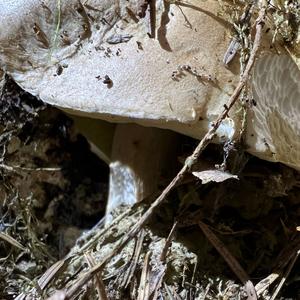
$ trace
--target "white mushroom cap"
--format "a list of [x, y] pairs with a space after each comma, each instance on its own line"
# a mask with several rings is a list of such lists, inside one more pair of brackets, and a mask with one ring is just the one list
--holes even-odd
[[254, 99], [257, 104], [248, 114], [247, 137], [247, 142], [249, 146], [249, 152], [259, 157], [267, 160], [281, 162], [300, 171], [300, 72], [297, 66], [289, 56], [285, 55], [265, 55], [258, 60], [255, 66], [253, 77], [253, 95]]
[[[167, 1], [157, 0], [155, 11], [156, 29], [154, 38], [148, 37], [150, 22], [148, 16], [141, 20], [137, 16], [144, 1], [115, 1], [91, 0], [82, 5], [76, 0], [62, 1], [60, 12], [60, 23], [57, 19], [57, 1], [21, 0], [1, 0], [0, 5], [0, 27], [5, 29], [0, 32], [0, 56], [4, 69], [26, 90], [40, 97], [43, 101], [71, 111], [115, 122], [123, 122], [134, 121], [143, 125], [167, 128], [198, 138], [202, 137], [221, 110], [232, 92], [238, 79], [239, 69], [236, 62], [229, 69], [223, 65], [222, 59], [230, 41], [229, 24], [221, 14], [219, 4], [215, 0], [203, 1], [193, 0], [171, 4]], [[235, 131], [235, 123], [228, 119], [219, 131], [219, 137], [231, 138]]]

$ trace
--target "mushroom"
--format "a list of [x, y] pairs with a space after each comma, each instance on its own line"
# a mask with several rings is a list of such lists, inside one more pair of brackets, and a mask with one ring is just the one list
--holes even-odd
[[[12, 77], [21, 87], [45, 101], [68, 112], [117, 123], [132, 122], [140, 125], [169, 129], [199, 139], [203, 137], [223, 108], [239, 80], [239, 66], [235, 59], [226, 67], [222, 60], [230, 42], [230, 25], [216, 0], [202, 1], [194, 0], [184, 1], [104, 0], [91, 0], [83, 3], [73, 0], [63, 1], [59, 7], [58, 2], [47, 0], [41, 2], [37, 0], [20, 1], [2, 0], [0, 6], [0, 52], [1, 68]], [[111, 185], [108, 215], [120, 195], [125, 196], [123, 178], [131, 178], [132, 202], [144, 197], [154, 190], [150, 186], [157, 173], [159, 166], [149, 175], [144, 171], [156, 161], [164, 161], [164, 155], [156, 156], [158, 152], [164, 152], [173, 136], [158, 129], [139, 127], [135, 125], [118, 125], [114, 142], [111, 166]], [[263, 58], [258, 64], [254, 72], [253, 91], [255, 99], [258, 104], [248, 118], [247, 142], [251, 153], [265, 159], [282, 162], [299, 169], [299, 161], [288, 162], [280, 152], [271, 148], [267, 152], [263, 138], [271, 147], [269, 125], [262, 124], [265, 116], [281, 114], [282, 106], [270, 102], [268, 91], [280, 75], [280, 67], [272, 67], [272, 74], [265, 70], [270, 61]], [[239, 135], [243, 117], [238, 103], [218, 129], [215, 142], [230, 140]], [[132, 148], [137, 137], [147, 153], [139, 151], [139, 155], [148, 155], [145, 164]], [[270, 52], [269, 46], [270, 40], [266, 37], [261, 52]], [[285, 87], [299, 87], [299, 83], [284, 81]], [[284, 126], [286, 118], [275, 117], [284, 123], [276, 122], [271, 126]], [[150, 160], [148, 145], [154, 145], [158, 151], [152, 151]], [[286, 58], [273, 58], [281, 66]], [[296, 100], [300, 93], [290, 91]], [[286, 106], [286, 117], [290, 116]], [[298, 76], [293, 68], [293, 76]], [[275, 127], [273, 133], [280, 132]], [[125, 143], [128, 150], [124, 153]], [[298, 143], [295, 148], [300, 150]]]

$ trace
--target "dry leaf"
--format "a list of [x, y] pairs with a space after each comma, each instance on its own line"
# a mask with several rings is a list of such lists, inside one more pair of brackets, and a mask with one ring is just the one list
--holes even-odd
[[202, 184], [206, 184], [210, 182], [222, 182], [229, 179], [238, 179], [238, 177], [237, 175], [233, 175], [229, 173], [219, 170], [205, 170], [207, 171], [196, 172], [192, 172], [193, 175], [198, 178], [202, 181]]

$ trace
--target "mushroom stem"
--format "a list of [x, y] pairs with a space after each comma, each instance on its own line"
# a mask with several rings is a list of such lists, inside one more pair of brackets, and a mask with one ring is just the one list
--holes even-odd
[[172, 175], [172, 171], [176, 157], [177, 134], [171, 131], [148, 127], [145, 127], [133, 124], [120, 124], [116, 126], [112, 150], [110, 168], [110, 176], [109, 193], [106, 211], [106, 224], [111, 223], [113, 210], [122, 205], [132, 205], [157, 191], [162, 184], [162, 180]]

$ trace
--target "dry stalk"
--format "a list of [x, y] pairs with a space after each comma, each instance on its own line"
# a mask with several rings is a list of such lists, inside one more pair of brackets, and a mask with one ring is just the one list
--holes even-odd
[[260, 6], [259, 15], [256, 21], [256, 32], [253, 45], [248, 62], [238, 84], [223, 111], [216, 120], [211, 128], [206, 134], [195, 149], [192, 155], [187, 158], [185, 164], [175, 177], [163, 191], [160, 196], [156, 199], [140, 219], [124, 237], [115, 248], [113, 252], [91, 269], [79, 279], [76, 285], [67, 290], [67, 297], [70, 298], [76, 294], [80, 288], [93, 278], [93, 276], [103, 269], [108, 261], [126, 245], [141, 229], [149, 219], [155, 210], [166, 198], [174, 187], [181, 182], [186, 174], [190, 171], [192, 166], [196, 163], [199, 157], [203, 151], [211, 141], [215, 135], [217, 130], [232, 108], [238, 99], [241, 92], [247, 82], [251, 70], [254, 64], [254, 62], [260, 46], [263, 26], [264, 26], [267, 8], [267, 0], [260, 0]]

